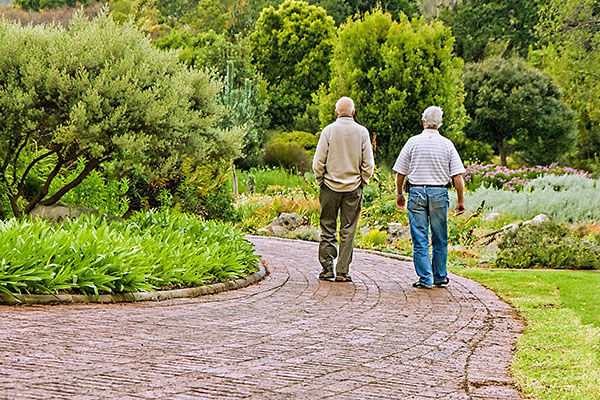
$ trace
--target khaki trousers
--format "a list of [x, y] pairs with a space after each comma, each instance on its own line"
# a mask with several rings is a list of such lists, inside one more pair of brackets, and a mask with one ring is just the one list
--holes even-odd
[[[332, 190], [323, 184], [320, 190], [319, 199], [321, 208], [320, 221], [320, 227], [321, 231], [319, 249], [319, 261], [323, 267], [331, 265], [337, 256], [337, 262], [335, 268], [337, 274], [347, 274], [349, 270], [349, 266], [352, 260], [353, 252], [353, 243], [356, 231], [362, 203], [362, 199], [363, 189], [360, 187], [350, 192], [337, 192]], [[339, 240], [339, 257], [337, 249], [337, 226], [338, 212], [340, 221]]]

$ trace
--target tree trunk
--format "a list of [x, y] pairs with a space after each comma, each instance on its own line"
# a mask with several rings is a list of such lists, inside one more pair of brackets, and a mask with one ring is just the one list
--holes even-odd
[[18, 195], [8, 195], [8, 196], [10, 202], [11, 208], [15, 217], [21, 217], [23, 214], [18, 204]]
[[497, 144], [498, 149], [501, 161], [501, 165], [503, 166], [507, 166], [507, 149], [504, 143], [504, 141], [499, 141]]

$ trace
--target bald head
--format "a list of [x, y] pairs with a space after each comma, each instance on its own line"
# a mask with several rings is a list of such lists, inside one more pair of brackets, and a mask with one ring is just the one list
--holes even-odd
[[353, 116], [355, 110], [354, 109], [354, 103], [352, 99], [348, 97], [342, 97], [337, 101], [336, 106], [336, 114], [341, 117], [348, 117]]

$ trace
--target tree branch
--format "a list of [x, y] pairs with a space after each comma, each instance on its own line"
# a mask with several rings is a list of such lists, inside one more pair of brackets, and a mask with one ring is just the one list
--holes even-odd
[[30, 163], [27, 167], [21, 178], [17, 187], [18, 193], [17, 191], [17, 196], [21, 196], [23, 194], [24, 188], [24, 183], [27, 176], [32, 167], [39, 162], [45, 158], [57, 152], [54, 150], [52, 150], [48, 152], [39, 156]]
[[31, 133], [27, 133], [22, 143], [14, 154], [13, 161], [13, 172], [12, 176], [13, 180], [12, 184], [14, 185], [17, 180], [17, 162], [21, 152], [26, 145], [29, 139]]
[[58, 163], [56, 165], [47, 178], [44, 185], [40, 190], [26, 206], [24, 209], [24, 214], [29, 214], [35, 207], [48, 193], [49, 187], [53, 180], [58, 174], [60, 170], [64, 164], [64, 160], [59, 159]]
[[49, 198], [45, 200], [39, 202], [39, 204], [45, 206], [54, 204], [62, 198], [62, 196], [75, 187], [85, 179], [89, 174], [93, 170], [99, 165], [101, 160], [97, 159], [90, 159], [84, 168], [78, 176], [62, 188]]

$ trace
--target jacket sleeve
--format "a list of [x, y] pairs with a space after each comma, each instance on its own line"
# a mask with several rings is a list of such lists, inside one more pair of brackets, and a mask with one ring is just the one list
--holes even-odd
[[326, 164], [329, 148], [328, 132], [324, 129], [321, 134], [314, 154], [312, 167], [317, 183], [319, 186], [323, 183], [323, 179], [326, 169]]
[[367, 132], [365, 128], [365, 135], [363, 135], [362, 148], [361, 178], [364, 184], [368, 184], [369, 180], [372, 176], [374, 171], [374, 158], [372, 150], [371, 143], [368, 131]]

